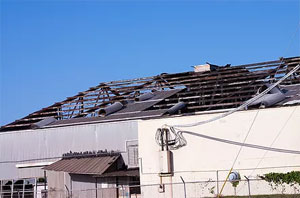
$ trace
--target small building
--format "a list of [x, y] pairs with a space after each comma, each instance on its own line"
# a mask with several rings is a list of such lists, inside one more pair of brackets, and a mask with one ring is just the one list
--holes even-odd
[[127, 168], [121, 154], [117, 152], [103, 152], [99, 152], [73, 153], [64, 155], [62, 159], [44, 168], [47, 172], [48, 186], [50, 190], [48, 196], [50, 198], [62, 197], [85, 198], [101, 198], [108, 197], [112, 198], [125, 197], [140, 197], [140, 188], [138, 187], [139, 183], [139, 172], [138, 168]]

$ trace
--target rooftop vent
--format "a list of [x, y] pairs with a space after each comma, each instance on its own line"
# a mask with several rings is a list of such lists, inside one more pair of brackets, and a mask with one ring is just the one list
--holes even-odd
[[187, 105], [183, 102], [180, 102], [176, 104], [175, 105], [168, 109], [166, 113], [171, 115], [177, 112], [185, 107]]
[[145, 93], [136, 98], [135, 97], [135, 101], [144, 101], [149, 99], [155, 96], [154, 95], [152, 92], [147, 92], [149, 93]]
[[212, 71], [216, 70], [217, 66], [215, 65], [210, 64], [206, 63], [208, 64], [198, 65], [194, 66], [194, 72], [199, 72]]
[[122, 109], [123, 108], [123, 104], [119, 102], [116, 102], [111, 105], [107, 107], [103, 108], [99, 110], [99, 116], [102, 117], [103, 117], [118, 111]]

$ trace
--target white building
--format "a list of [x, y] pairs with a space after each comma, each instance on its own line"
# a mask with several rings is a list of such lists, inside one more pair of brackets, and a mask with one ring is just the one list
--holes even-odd
[[[202, 114], [191, 116], [187, 116], [140, 121], [138, 126], [139, 130], [139, 142], [140, 172], [141, 185], [154, 184], [161, 183], [165, 188], [164, 192], [160, 192], [159, 186], [142, 188], [142, 197], [171, 197], [176, 198], [184, 197], [184, 190], [180, 176], [186, 183], [186, 197], [192, 197], [215, 196], [220, 189], [240, 149], [240, 145], [234, 145], [186, 134], [184, 136], [187, 142], [187, 145], [176, 150], [171, 150], [173, 157], [172, 163], [173, 171], [170, 171], [171, 175], [159, 175], [162, 171], [161, 167], [161, 163], [169, 163], [160, 159], [160, 155], [161, 150], [154, 138], [157, 129], [166, 124], [173, 125], [192, 123], [212, 118], [223, 113]], [[204, 125], [183, 129], [209, 136], [238, 142], [242, 142], [249, 131], [246, 143], [270, 147], [300, 151], [300, 137], [299, 133], [300, 125], [300, 105], [295, 106], [250, 110], [237, 112], [227, 117]], [[268, 151], [247, 147], [243, 147], [235, 164], [234, 169], [240, 173], [243, 180], [245, 175], [251, 179], [260, 179], [256, 176], [272, 172], [279, 172], [300, 171], [300, 154], [290, 154]], [[273, 191], [266, 181], [251, 181], [252, 194], [282, 194], [282, 188]], [[236, 190], [238, 195], [248, 195], [248, 187], [246, 182], [240, 182]], [[225, 188], [222, 194], [227, 195], [235, 195], [234, 189], [229, 182]], [[285, 193], [296, 193], [295, 189], [287, 186]], [[221, 182], [212, 182], [217, 180]], [[300, 189], [298, 185], [298, 194]], [[198, 183], [192, 183], [198, 181]]]

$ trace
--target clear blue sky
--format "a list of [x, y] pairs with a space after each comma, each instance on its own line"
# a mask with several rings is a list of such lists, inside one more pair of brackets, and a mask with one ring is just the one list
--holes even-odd
[[209, 62], [217, 64], [240, 64], [277, 59], [282, 56], [298, 56], [300, 52], [299, 37], [300, 5], [299, 1], [149, 1], [50, 1], [9, 1], [1, 0], [1, 21], [0, 120], [0, 125], [6, 124], [42, 108], [96, 85], [100, 82], [155, 75], [163, 72], [167, 73], [189, 71], [193, 65]]

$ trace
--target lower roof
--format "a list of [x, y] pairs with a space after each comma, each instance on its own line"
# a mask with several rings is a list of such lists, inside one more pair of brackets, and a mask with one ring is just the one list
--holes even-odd
[[44, 168], [45, 170], [56, 171], [60, 171], [75, 174], [100, 175], [107, 171], [113, 164], [117, 162], [117, 160], [121, 159], [121, 155], [119, 154], [116, 154], [112, 155], [106, 155], [91, 157], [78, 157], [64, 158]]

